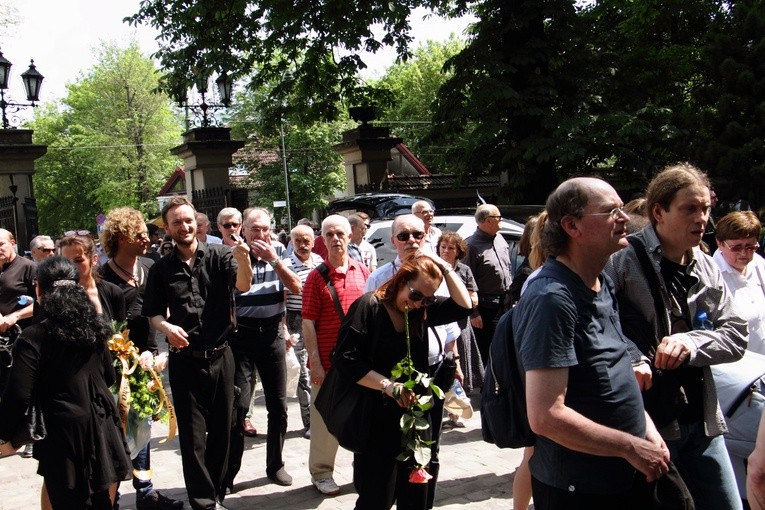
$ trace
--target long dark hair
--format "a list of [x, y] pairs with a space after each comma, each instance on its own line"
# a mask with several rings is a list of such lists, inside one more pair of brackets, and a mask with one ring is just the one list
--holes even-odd
[[42, 294], [41, 301], [47, 329], [59, 341], [77, 347], [94, 349], [105, 342], [113, 332], [111, 326], [104, 316], [97, 313], [84, 288], [79, 285], [79, 273], [74, 263], [62, 256], [54, 256], [43, 260], [37, 267], [37, 281]]

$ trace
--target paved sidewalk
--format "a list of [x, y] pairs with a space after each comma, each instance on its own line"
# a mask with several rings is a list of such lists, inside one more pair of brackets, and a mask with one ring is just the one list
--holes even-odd
[[[335, 497], [323, 497], [311, 485], [307, 465], [309, 441], [302, 437], [297, 398], [288, 399], [290, 422], [284, 448], [285, 468], [295, 479], [291, 487], [282, 487], [269, 482], [265, 475], [265, 445], [266, 415], [262, 392], [258, 391], [257, 407], [254, 422], [259, 434], [258, 438], [246, 439], [242, 468], [235, 482], [235, 492], [227, 497], [224, 504], [231, 509], [320, 509], [327, 510], [352, 509], [356, 498], [352, 484], [352, 454], [340, 449], [336, 463], [335, 480], [341, 487], [341, 494]], [[435, 507], [446, 509], [504, 510], [512, 508], [512, 482], [515, 470], [522, 457], [522, 450], [501, 450], [481, 440], [479, 412], [466, 422], [466, 428], [452, 430], [446, 425], [442, 439], [441, 455], [442, 465]], [[31, 510], [39, 507], [39, 489], [43, 481], [36, 473], [37, 461], [16, 456], [0, 459], [0, 510]], [[155, 424], [153, 429], [152, 454], [153, 479], [156, 488], [176, 498], [186, 499], [177, 438], [167, 443], [158, 444], [166, 431], [165, 425]], [[120, 505], [121, 509], [133, 509], [135, 500], [132, 485], [128, 482], [122, 484]]]

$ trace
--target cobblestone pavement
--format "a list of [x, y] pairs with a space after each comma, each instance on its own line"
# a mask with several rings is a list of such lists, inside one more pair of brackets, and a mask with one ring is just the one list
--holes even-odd
[[[282, 487], [272, 483], [265, 477], [265, 445], [266, 415], [262, 393], [258, 389], [257, 409], [253, 420], [260, 436], [246, 441], [242, 468], [235, 482], [235, 492], [227, 497], [224, 504], [230, 509], [320, 509], [325, 510], [352, 509], [356, 498], [352, 484], [352, 454], [341, 449], [338, 453], [335, 472], [335, 480], [341, 488], [340, 496], [324, 497], [311, 485], [307, 465], [309, 441], [302, 437], [297, 398], [288, 399], [290, 422], [284, 448], [285, 468], [295, 478], [292, 487]], [[442, 465], [436, 504], [436, 508], [488, 510], [512, 508], [512, 483], [515, 470], [522, 457], [522, 450], [502, 450], [481, 440], [479, 412], [476, 412], [463, 429], [452, 429], [446, 426], [442, 438], [441, 456]], [[43, 480], [36, 473], [37, 461], [16, 456], [0, 459], [0, 510], [30, 510], [39, 507], [39, 490]], [[153, 428], [152, 453], [153, 480], [156, 488], [173, 497], [186, 500], [177, 438], [167, 443], [158, 444], [167, 429], [163, 424], [155, 424]], [[135, 500], [132, 485], [128, 482], [122, 484], [120, 506], [124, 509], [133, 509]]]

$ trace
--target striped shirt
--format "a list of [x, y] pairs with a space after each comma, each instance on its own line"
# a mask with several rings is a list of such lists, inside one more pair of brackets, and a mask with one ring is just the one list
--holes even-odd
[[[311, 252], [309, 258], [306, 262], [301, 261], [293, 251], [289, 257], [283, 260], [285, 266], [298, 275], [302, 286], [304, 286], [309, 273], [314, 268], [323, 262], [322, 256]], [[285, 289], [286, 299], [286, 309], [292, 311], [301, 312], [302, 308], [302, 294], [293, 293], [289, 289]]]
[[[284, 287], [275, 269], [267, 262], [263, 260], [257, 260], [252, 263], [253, 273], [250, 289], [244, 293], [235, 291], [236, 316], [249, 319], [270, 319], [283, 314], [285, 310]], [[285, 248], [281, 243], [272, 240], [272, 245], [276, 252], [278, 258], [282, 258]]]

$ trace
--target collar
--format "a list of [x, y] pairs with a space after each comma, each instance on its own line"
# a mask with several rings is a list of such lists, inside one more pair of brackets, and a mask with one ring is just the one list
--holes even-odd
[[[642, 239], [650, 256], [657, 262], [664, 256], [664, 253], [660, 241], [653, 225], [649, 225], [645, 227], [635, 235]], [[700, 252], [700, 248], [694, 248], [686, 252], [688, 259], [686, 274], [689, 274], [694, 268], [697, 262], [698, 257], [697, 250]]]

